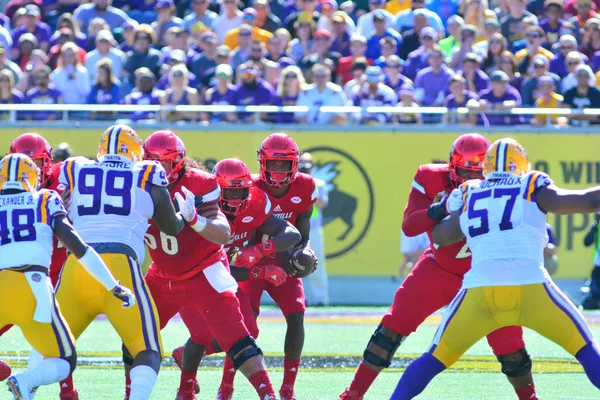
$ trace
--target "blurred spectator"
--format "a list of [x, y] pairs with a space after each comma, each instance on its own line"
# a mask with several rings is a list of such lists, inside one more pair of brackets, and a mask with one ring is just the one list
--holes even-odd
[[530, 107], [535, 104], [537, 97], [538, 81], [543, 77], [550, 77], [553, 81], [556, 88], [560, 84], [560, 79], [558, 76], [549, 72], [549, 61], [544, 57], [540, 55], [534, 57], [533, 63], [534, 69], [534, 74], [530, 77], [524, 80], [522, 85], [521, 92], [523, 106]]
[[485, 90], [479, 94], [478, 100], [470, 101], [467, 105], [469, 108], [478, 109], [480, 112], [478, 119], [478, 125], [492, 126], [499, 125], [515, 125], [523, 123], [523, 116], [504, 114], [486, 114], [485, 111], [490, 110], [496, 111], [503, 110], [509, 110], [513, 108], [521, 106], [521, 98], [519, 92], [509, 84], [509, 76], [502, 71], [496, 71], [491, 74], [491, 88]]
[[385, 78], [384, 79], [384, 84], [392, 88], [395, 93], [397, 93], [404, 87], [413, 87], [413, 82], [402, 74], [403, 64], [401, 59], [396, 55], [391, 55], [386, 58], [386, 62], [384, 65]]
[[297, 103], [298, 106], [308, 106], [310, 111], [306, 112], [296, 113], [295, 117], [297, 122], [323, 125], [326, 124], [342, 124], [346, 122], [347, 116], [342, 113], [324, 113], [320, 111], [320, 107], [325, 106], [345, 106], [348, 102], [345, 94], [341, 87], [331, 82], [331, 71], [325, 66], [317, 64], [312, 67], [311, 73], [314, 83], [309, 85], [306, 90], [300, 93]]
[[348, 35], [356, 29], [354, 22], [346, 23], [352, 21], [349, 17], [347, 21], [345, 16], [341, 16], [346, 14], [342, 11], [338, 11], [338, 3], [334, 0], [323, 0], [321, 3], [321, 15], [317, 23], [317, 29], [325, 29], [335, 34], [335, 23], [333, 20], [334, 15], [338, 21], [340, 31], [349, 31]]
[[359, 58], [364, 58], [367, 47], [367, 40], [364, 36], [358, 35], [353, 35], [350, 39], [350, 56], [340, 58], [336, 75], [336, 80], [339, 86], [344, 85], [350, 81], [353, 78], [352, 69], [355, 60]]
[[451, 70], [445, 65], [443, 53], [440, 48], [436, 46], [429, 54], [428, 59], [430, 66], [419, 71], [417, 74], [415, 82], [415, 99], [420, 105], [428, 107], [442, 105], [446, 96], [450, 80], [453, 74]]
[[451, 52], [448, 63], [448, 67], [454, 69], [460, 68], [463, 63], [463, 60], [466, 55], [474, 51], [474, 45], [477, 34], [477, 28], [472, 25], [466, 25], [461, 29], [460, 38], [460, 45], [454, 48]]
[[57, 26], [57, 30], [52, 35], [49, 40], [49, 46], [52, 47], [59, 44], [59, 40], [62, 34], [64, 34], [60, 31], [64, 28], [67, 28], [71, 30], [73, 36], [73, 40], [77, 46], [85, 50], [92, 50], [93, 48], [88, 47], [89, 44], [87, 39], [87, 35], [81, 32], [79, 25], [73, 16], [69, 13], [63, 13], [58, 19]]
[[[383, 106], [395, 106], [398, 100], [398, 95], [389, 87], [382, 82], [383, 78], [383, 70], [379, 67], [371, 66], [366, 69], [366, 83], [355, 92], [352, 101], [354, 106], [362, 107]], [[386, 113], [369, 113], [365, 111], [358, 112], [355, 116], [355, 121], [361, 124], [383, 124], [390, 121], [390, 115]]]
[[544, 57], [549, 61], [553, 58], [553, 54], [542, 46], [545, 36], [543, 30], [538, 26], [532, 26], [526, 29], [526, 48], [519, 51], [515, 54], [521, 75], [527, 77], [534, 74], [534, 69], [533, 60], [538, 54]]
[[482, 68], [486, 74], [490, 74], [496, 70], [500, 69], [501, 58], [501, 54], [507, 50], [507, 43], [504, 37], [500, 33], [496, 33], [491, 35], [489, 39], [489, 44], [487, 54], [484, 60]]
[[[275, 92], [272, 86], [260, 77], [260, 71], [258, 67], [253, 64], [249, 61], [241, 72], [242, 82], [236, 86], [232, 95], [233, 99], [233, 105], [245, 106], [252, 105], [272, 105], [277, 101]], [[254, 113], [239, 112], [237, 116], [238, 122], [249, 123], [258, 122]], [[265, 119], [268, 117], [264, 116], [260, 119]]]
[[444, 53], [445, 57], [449, 57], [453, 49], [460, 45], [462, 27], [464, 26], [464, 22], [463, 18], [457, 15], [453, 15], [448, 19], [447, 24], [447, 28], [449, 36], [439, 41], [438, 44]]
[[540, 21], [540, 26], [544, 31], [548, 45], [547, 47], [550, 48], [559, 41], [562, 34], [561, 31], [567, 22], [562, 19], [564, 11], [563, 1], [559, 0], [545, 0], [544, 5], [545, 12], [544, 13], [545, 18]]
[[[194, 74], [197, 79], [201, 80], [203, 75], [209, 70], [216, 67], [216, 57], [217, 39], [215, 34], [211, 32], [206, 32], [202, 37], [203, 52], [194, 57], [189, 64], [190, 66], [190, 72]], [[176, 57], [176, 63], [182, 55], [185, 56], [182, 50], [177, 50]], [[174, 50], [171, 54], [171, 59], [175, 52]], [[186, 62], [184, 59], [183, 61], [184, 65]]]
[[550, 62], [549, 71], [557, 75], [562, 78], [569, 74], [566, 61], [566, 57], [569, 53], [573, 51], [577, 51], [577, 42], [575, 38], [571, 35], [562, 35], [559, 40], [559, 44], [558, 51], [553, 57]]
[[[238, 43], [238, 47], [231, 52], [231, 65], [235, 70], [242, 64], [248, 60], [250, 56], [250, 46], [252, 39], [252, 29], [248, 24], [244, 24], [239, 27]], [[224, 46], [226, 48], [230, 47]]]
[[396, 41], [390, 37], [385, 37], [380, 40], [381, 54], [378, 58], [374, 60], [374, 65], [383, 68], [385, 67], [386, 61], [389, 56], [396, 55], [398, 54], [398, 49], [396, 45]]
[[45, 52], [47, 52], [49, 48], [49, 40], [51, 36], [51, 30], [48, 25], [40, 20], [41, 16], [40, 10], [35, 4], [30, 4], [25, 7], [25, 25], [15, 30], [12, 35], [13, 46], [12, 59], [17, 59], [20, 55], [20, 50], [18, 44], [20, 43], [20, 39], [23, 35], [28, 33], [33, 35], [37, 39], [36, 48], [40, 48]]
[[425, 8], [423, 8], [425, 4], [425, 0], [411, 0], [411, 8], [403, 11], [397, 14], [392, 27], [399, 31], [402, 35], [405, 32], [414, 28], [414, 14], [418, 9], [428, 20], [427, 25], [434, 29], [440, 37], [444, 37], [445, 31], [444, 26], [439, 16], [433, 12]]
[[256, 26], [262, 29], [272, 33], [273, 33], [284, 25], [278, 16], [272, 14], [269, 4], [269, 0], [254, 0], [253, 6], [256, 11]]
[[315, 40], [316, 40], [313, 54], [305, 55], [298, 64], [299, 68], [304, 71], [307, 71], [311, 69], [313, 65], [322, 64], [330, 68], [334, 80], [336, 79], [335, 74], [337, 70], [339, 61], [341, 57], [341, 54], [336, 52], [331, 51], [331, 33], [325, 30], [320, 30], [315, 33]]
[[344, 57], [348, 57], [351, 53], [351, 45], [352, 31], [346, 21], [350, 20], [344, 12], [338, 11], [333, 14], [332, 19], [333, 29], [330, 31], [334, 32], [334, 38], [331, 46], [332, 50], [340, 53]]
[[[24, 99], [23, 94], [19, 91], [15, 89], [15, 83], [14, 78], [12, 74], [9, 70], [2, 70], [0, 73], [0, 104], [19, 104], [23, 103]], [[9, 114], [6, 112], [0, 112], [0, 120], [5, 120], [9, 119]]]
[[129, 19], [129, 18], [125, 12], [112, 6], [112, 0], [94, 0], [88, 4], [83, 4], [75, 10], [74, 15], [80, 26], [82, 31], [86, 32], [92, 20], [96, 18], [101, 18], [108, 24], [111, 30], [115, 29], [120, 26]]
[[[306, 90], [306, 83], [301, 71], [297, 66], [287, 66], [281, 72], [281, 77], [278, 81], [276, 91], [279, 102], [277, 105], [286, 106], [296, 106], [300, 92]], [[281, 112], [277, 114], [277, 123], [291, 123], [295, 122], [294, 117], [294, 113], [288, 112]]]
[[[220, 65], [225, 64], [230, 65], [229, 49], [225, 46], [218, 46], [216, 50], [215, 61], [215, 67], [205, 71], [202, 77], [199, 77], [196, 85], [202, 97], [203, 94], [207, 88], [215, 86], [217, 83], [216, 76], [215, 78], [216, 68]], [[192, 83], [192, 75], [190, 72], [190, 86], [194, 87]]]
[[[408, 60], [408, 55], [424, 44], [421, 36], [422, 30], [428, 27], [428, 21], [422, 10], [416, 10], [414, 14], [414, 28], [404, 33], [402, 46], [399, 50], [399, 56], [404, 60]], [[437, 42], [438, 37], [434, 29], [429, 29], [428, 36]]]
[[132, 52], [135, 41], [135, 30], [138, 25], [135, 21], [126, 21], [122, 26], [122, 32], [123, 42], [119, 45], [119, 49], [126, 54], [131, 50]]
[[153, 73], [154, 77], [158, 75], [161, 67], [160, 62], [161, 52], [151, 47], [154, 42], [154, 33], [152, 29], [149, 25], [142, 24], [137, 27], [134, 36], [134, 49], [127, 54], [125, 63], [122, 71], [122, 75], [127, 78], [132, 76], [136, 70], [143, 67], [147, 68]]
[[490, 20], [492, 24], [496, 23], [498, 27], [497, 21], [498, 17], [495, 12], [489, 9], [489, 5], [487, 0], [466, 0], [464, 4], [464, 23], [470, 25], [477, 27], [477, 35], [476, 42], [487, 39], [489, 37], [487, 29], [487, 25]]
[[[444, 106], [451, 110], [455, 110], [460, 107], [466, 107], [467, 103], [472, 100], [477, 98], [477, 94], [471, 91], [467, 87], [467, 80], [461, 75], [456, 74], [450, 79], [450, 94], [445, 99]], [[465, 114], [455, 114], [454, 116], [447, 112], [443, 117], [443, 122], [448, 124], [453, 122], [462, 125], [471, 124], [471, 119], [469, 115]], [[455, 120], [451, 120], [453, 116]]]
[[[407, 108], [418, 108], [419, 104], [415, 100], [415, 92], [410, 88], [405, 88], [400, 91], [399, 96], [400, 101], [397, 103], [396, 107]], [[403, 124], [422, 124], [423, 120], [421, 114], [412, 112], [401, 113], [395, 114], [394, 121]]]
[[366, 82], [365, 75], [366, 69], [369, 65], [367, 59], [363, 57], [359, 57], [353, 60], [351, 69], [352, 79], [343, 86], [343, 90], [346, 98], [351, 99], [356, 88], [362, 87], [363, 83]]
[[[51, 69], [46, 65], [42, 65], [35, 70], [34, 74], [36, 85], [32, 89], [28, 91], [24, 100], [24, 103], [29, 104], [38, 104], [42, 105], [55, 104], [62, 104], [63, 102], [62, 93], [52, 85], [50, 83], [50, 79]], [[35, 112], [26, 112], [24, 118], [27, 120], [34, 120], [39, 121], [56, 120], [62, 117], [60, 112], [40, 111]]]
[[525, 29], [523, 25], [523, 20], [526, 16], [532, 18], [537, 25], [537, 17], [528, 11], [526, 10], [527, 0], [507, 0], [508, 2], [509, 14], [500, 20], [501, 31], [503, 35], [507, 40], [510, 47], [516, 41], [525, 39]]
[[[185, 54], [182, 50], [173, 50], [170, 55], [169, 63], [167, 65], [163, 65], [163, 70], [164, 72], [160, 79], [159, 79], [156, 87], [161, 90], [165, 90], [170, 87], [169, 72], [174, 66], [179, 65], [183, 65], [185, 66], [187, 62], [187, 58]], [[190, 71], [187, 71], [188, 82], [191, 87], [199, 89], [200, 85], [200, 81], [197, 76], [197, 75]], [[213, 68], [217, 65], [215, 63], [202, 72], [205, 73], [208, 69]]]
[[183, 28], [189, 32], [191, 32], [193, 26], [198, 22], [202, 23], [206, 28], [211, 30], [215, 27], [214, 23], [218, 16], [215, 12], [209, 10], [209, 0], [192, 0], [191, 3], [193, 11], [192, 13], [186, 16], [183, 20]]
[[[578, 78], [574, 75], [579, 66], [584, 65], [583, 55], [577, 51], [573, 51], [567, 54], [565, 61], [569, 74], [563, 78], [560, 84], [560, 92], [564, 94], [570, 89], [577, 86]], [[595, 79], [590, 79], [589, 83], [590, 87], [595, 85]]]
[[85, 65], [90, 75], [91, 82], [96, 80], [96, 66], [99, 61], [104, 58], [110, 59], [112, 64], [112, 71], [115, 76], [120, 77], [125, 61], [125, 55], [122, 51], [115, 47], [116, 43], [111, 32], [109, 31], [101, 31], [96, 37], [96, 49], [87, 54]]
[[[595, 85], [595, 77], [588, 65], [579, 65], [575, 71], [575, 76], [577, 80], [577, 85], [568, 90], [564, 94], [564, 105], [572, 109], [595, 108], [600, 108], [600, 90], [591, 84], [590, 81], [593, 80]], [[594, 115], [585, 115], [572, 115], [570, 118], [572, 123], [579, 126], [586, 125], [590, 123], [599, 123], [598, 116]]]
[[458, 73], [465, 78], [467, 85], [467, 89], [475, 93], [478, 93], [489, 88], [490, 86], [490, 79], [480, 68], [480, 58], [474, 53], [467, 53], [463, 59], [462, 66], [462, 70]]
[[294, 31], [295, 26], [296, 21], [308, 21], [312, 20], [316, 25], [319, 19], [320, 15], [316, 10], [316, 0], [298, 0], [297, 5], [298, 11], [291, 14], [284, 20], [284, 27], [290, 32]]
[[386, 3], [385, 8], [389, 13], [393, 15], [397, 15], [400, 12], [409, 9], [411, 4], [411, 1], [407, 0], [391, 0]]
[[283, 28], [279, 28], [281, 29], [276, 30], [273, 37], [277, 37], [280, 41], [281, 51], [282, 53], [291, 54], [291, 52], [289, 46], [292, 39], [290, 32]]
[[[261, 77], [270, 84], [274, 85], [277, 79], [278, 71], [276, 63], [265, 58], [265, 51], [263, 43], [258, 40], [253, 40], [250, 46], [249, 59], [248, 63], [250, 63], [258, 69]], [[237, 83], [241, 83], [241, 72], [236, 70]], [[246, 67], [246, 62], [238, 67], [238, 70], [242, 69]]]
[[0, 47], [4, 48], [5, 49], [12, 49], [13, 45], [13, 42], [11, 34], [6, 28], [0, 25]]
[[195, 40], [190, 43], [190, 37], [189, 32], [179, 27], [170, 27], [165, 36], [168, 45], [161, 49], [161, 63], [169, 63], [170, 55], [174, 50], [182, 50], [186, 55], [188, 60], [192, 60], [205, 49], [209, 41], [216, 42], [216, 35], [210, 31], [205, 31], [201, 33], [195, 33]]
[[[200, 101], [199, 95], [196, 89], [189, 86], [188, 71], [184, 64], [180, 64], [171, 68], [168, 75], [170, 86], [165, 92], [160, 102], [164, 106], [191, 105], [198, 105]], [[166, 113], [166, 118], [161, 118], [172, 122], [183, 121], [194, 122], [198, 120], [198, 114], [190, 112], [181, 112], [171, 111]]]
[[598, 17], [595, 10], [593, 10], [592, 4], [592, 0], [577, 0], [575, 4], [575, 8], [577, 12], [569, 21], [573, 26], [574, 24], [575, 32], [579, 32], [584, 26], [586, 21], [592, 18]]
[[396, 43], [396, 47], [399, 48], [402, 42], [402, 38], [395, 30], [390, 27], [386, 28], [386, 22], [384, 10], [377, 10], [373, 13], [372, 22], [373, 20], [374, 29], [367, 37], [367, 49], [366, 54], [367, 58], [374, 60], [381, 56], [381, 49], [380, 40], [386, 37], [390, 37], [394, 39]]
[[240, 26], [243, 22], [243, 13], [239, 9], [239, 0], [222, 0], [221, 5], [222, 10], [220, 15], [214, 20], [214, 32], [216, 33], [219, 43], [223, 43], [224, 42], [228, 32]]
[[[554, 79], [548, 76], [543, 76], [537, 79], [537, 86], [538, 94], [535, 103], [535, 108], [561, 108], [564, 97], [556, 93], [556, 87]], [[556, 123], [559, 116], [558, 114], [545, 115], [543, 114], [537, 114], [529, 121], [533, 125], [546, 125], [548, 120], [552, 123]]]
[[18, 45], [17, 56], [14, 60], [19, 66], [23, 70], [25, 68], [34, 49], [38, 48], [38, 42], [36, 38], [33, 34], [29, 33], [24, 33], [19, 39]]
[[361, 35], [367, 37], [375, 30], [374, 17], [375, 13], [383, 16], [384, 20], [384, 28], [389, 28], [393, 27], [393, 23], [395, 19], [394, 16], [385, 10], [385, 0], [369, 0], [369, 7], [370, 11], [364, 15], [360, 16], [357, 22], [356, 33]]
[[296, 36], [289, 44], [292, 57], [296, 60], [301, 60], [305, 56], [313, 53], [315, 44], [314, 36], [316, 25], [312, 20], [308, 21], [298, 20], [295, 25]]
[[426, 232], [414, 237], [407, 237], [401, 229], [400, 250], [403, 256], [403, 261], [398, 269], [398, 276], [404, 276], [409, 270], [410, 272], [420, 257], [430, 245], [429, 238]]
[[429, 10], [433, 12], [440, 17], [445, 29], [447, 28], [447, 23], [449, 22], [449, 18], [457, 13], [459, 0], [432, 0], [428, 1], [425, 7]]
[[12, 74], [15, 82], [19, 82], [22, 76], [22, 72], [20, 67], [12, 61], [8, 59], [8, 54], [5, 48], [0, 47], [0, 71], [9, 70]]
[[[120, 102], [129, 105], [160, 105], [160, 99], [164, 96], [164, 92], [155, 88], [156, 80], [155, 76], [149, 68], [145, 67], [141, 67], [135, 71], [133, 75], [135, 79], [135, 89]], [[156, 118], [156, 113], [152, 111], [136, 111], [128, 116], [134, 121], [147, 120]]]
[[51, 75], [51, 83], [62, 93], [65, 104], [85, 104], [90, 90], [90, 76], [87, 69], [81, 64], [76, 55], [77, 47], [74, 43], [70, 42], [63, 45], [57, 68]]
[[283, 57], [291, 58], [292, 57], [283, 50], [285, 50], [282, 46], [280, 37], [276, 36], [272, 36], [274, 37], [270, 38], [267, 47], [267, 53], [265, 56], [265, 58], [274, 62], [278, 62]]
[[[222, 64], [217, 66], [215, 72], [216, 84], [217, 85], [206, 90], [204, 97], [203, 104], [208, 105], [234, 105], [234, 94], [235, 86], [232, 84], [233, 70], [228, 64]], [[211, 113], [201, 113], [201, 121], [214, 123], [228, 121], [235, 121], [236, 117], [234, 113]]]
[[580, 51], [590, 59], [594, 59], [594, 53], [600, 50], [600, 20], [596, 18], [591, 18], [586, 23], [586, 27], [584, 36], [581, 45]]
[[111, 31], [110, 26], [101, 18], [94, 18], [90, 23], [87, 30], [87, 38], [88, 44], [86, 48], [89, 49], [93, 49], [95, 46], [95, 38], [98, 33], [103, 30]]
[[505, 51], [501, 53], [500, 64], [500, 70], [504, 72], [509, 78], [509, 84], [513, 87], [518, 91], [520, 91], [523, 80], [523, 76], [519, 73], [516, 58], [510, 51]]
[[437, 48], [437, 34], [433, 28], [429, 27], [425, 27], [420, 32], [420, 41], [421, 45], [415, 50], [408, 55], [404, 70], [404, 74], [410, 79], [414, 80], [418, 72], [429, 66], [429, 58], [434, 48]]
[[22, 75], [17, 84], [17, 89], [22, 93], [26, 93], [35, 86], [36, 82], [35, 83], [34, 73], [37, 68], [44, 65], [48, 65], [48, 59], [45, 53], [41, 49], [37, 49], [32, 52], [29, 62], [24, 70]]
[[156, 3], [155, 8], [157, 16], [155, 21], [150, 24], [157, 37], [156, 47], [161, 47], [165, 45], [164, 37], [168, 29], [175, 26], [178, 27], [182, 27], [183, 21], [174, 15], [175, 8], [173, 0], [158, 0]]
[[69, 158], [73, 156], [73, 151], [69, 144], [65, 142], [63, 142], [52, 148], [52, 159], [54, 163], [58, 163], [64, 161]]
[[106, 58], [98, 61], [98, 62], [95, 66], [96, 71], [94, 75], [95, 77], [94, 82], [89, 93], [87, 101], [88, 104], [118, 104], [121, 98], [121, 85], [116, 76], [113, 69], [113, 64], [111, 60]]
[[[57, 44], [53, 45], [50, 49], [48, 56], [48, 62], [50, 67], [54, 69], [56, 68], [61, 52], [62, 46], [67, 43], [74, 43], [74, 35], [72, 31], [68, 28], [61, 28], [60, 36], [59, 36]], [[77, 47], [77, 55], [78, 59], [82, 62], [86, 61], [86, 53], [85, 49]]]
[[[243, 21], [245, 25], [249, 25], [252, 29], [251, 33], [253, 40], [259, 40], [266, 46], [269, 40], [273, 35], [273, 34], [256, 26], [255, 27], [256, 19], [256, 11], [251, 8], [246, 8], [243, 13]], [[241, 27], [232, 30], [227, 33], [226, 37], [223, 43], [231, 49], [234, 50], [238, 47], [239, 36]]]

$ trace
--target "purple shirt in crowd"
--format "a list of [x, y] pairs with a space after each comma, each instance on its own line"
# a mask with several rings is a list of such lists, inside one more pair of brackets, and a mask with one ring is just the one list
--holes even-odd
[[[49, 40], [51, 35], [51, 31], [50, 27], [46, 24], [42, 22], [36, 22], [36, 26], [33, 34], [36, 38], [39, 43], [45, 42], [49, 42]], [[13, 48], [18, 50], [19, 44], [18, 42], [20, 37], [24, 34], [28, 32], [26, 26], [22, 26], [21, 28], [16, 29], [13, 33], [12, 37], [13, 41]]]
[[351, 55], [350, 48], [350, 34], [348, 31], [344, 31], [342, 37], [336, 37], [333, 41], [331, 45], [331, 51], [341, 53], [342, 57], [346, 57]]
[[403, 74], [413, 81], [416, 79], [418, 72], [428, 67], [429, 65], [428, 58], [429, 52], [425, 48], [421, 46], [416, 50], [409, 54], [403, 70]]
[[[156, 86], [159, 90], [164, 90], [171, 86], [169, 82], [169, 73], [165, 73], [159, 80]], [[188, 71], [188, 85], [193, 88], [199, 88], [199, 87], [196, 75], [191, 72]]]
[[[478, 124], [487, 126], [498, 125], [515, 125], [524, 123], [523, 116], [504, 114], [491, 114], [487, 115], [484, 113], [480, 113], [478, 120]], [[492, 104], [500, 104], [506, 101], [516, 101], [518, 107], [522, 105], [520, 93], [513, 87], [509, 85], [504, 95], [500, 97], [493, 96], [492, 88], [485, 90], [479, 94], [479, 101], [483, 99]]]
[[547, 18], [539, 22], [539, 26], [542, 28], [546, 35], [546, 39], [547, 43], [551, 46], [553, 44], [558, 42], [561, 35], [561, 31], [566, 21], [562, 19], [558, 20], [558, 28], [552, 28], [548, 19]]
[[[489, 77], [484, 72], [479, 69], [475, 70], [474, 83], [475, 88], [474, 92], [478, 93], [484, 90], [489, 88], [491, 82]], [[460, 71], [459, 74], [464, 77], [463, 71]], [[469, 88], [472, 89], [474, 88]]]
[[[261, 78], [257, 78], [257, 82], [258, 84], [256, 88], [249, 90], [245, 88], [243, 84], [236, 85], [233, 94], [233, 105], [247, 106], [250, 105], [270, 105], [276, 103], [277, 99], [277, 96], [272, 86]], [[239, 113], [239, 119], [246, 119], [251, 113]]]
[[455, 95], [451, 94], [446, 97], [446, 107], [449, 109], [455, 109], [461, 107], [465, 107], [467, 102], [472, 99], [474, 99], [478, 97], [475, 93], [465, 89], [464, 94], [465, 96], [464, 101], [460, 102], [456, 100]]
[[[205, 93], [202, 103], [206, 105], [234, 105], [234, 94], [235, 86], [230, 84], [227, 91], [223, 94], [218, 91], [216, 87], [208, 89]], [[217, 122], [224, 121], [226, 117], [224, 113], [210, 113], [210, 118], [212, 122]]]
[[[150, 93], [144, 94], [144, 93], [137, 91], [130, 93], [130, 104], [135, 105], [160, 105], [159, 97], [163, 93], [155, 89]], [[134, 121], [146, 119], [150, 119], [154, 118], [154, 112], [144, 111], [146, 112], [136, 112], [132, 113], [131, 118]], [[121, 102], [124, 104], [124, 101]]]
[[[549, 67], [549, 71], [557, 75], [562, 79], [570, 73], [566, 64], [566, 58], [559, 51], [550, 61]], [[580, 53], [585, 64], [589, 66], [589, 59], [584, 53]], [[597, 70], [592, 67], [595, 72]], [[597, 56], [594, 54], [594, 58]], [[599, 62], [600, 65], [600, 59]]]
[[[79, 47], [85, 50], [89, 49], [88, 48], [88, 39], [86, 35], [81, 32], [76, 36], [75, 40], [75, 44]], [[60, 32], [57, 32], [51, 36], [49, 40], [50, 45], [50, 48], [58, 44], [58, 40], [60, 36]], [[92, 48], [90, 51], [93, 50]]]
[[425, 94], [423, 99], [420, 104], [423, 106], [430, 106], [434, 104], [438, 98], [440, 90], [447, 94], [449, 91], [449, 83], [453, 73], [447, 67], [443, 66], [439, 73], [435, 74], [430, 66], [418, 72], [415, 82], [415, 90], [424, 89]]
[[412, 87], [413, 85], [411, 81], [407, 78], [404, 75], [400, 74], [400, 78], [396, 84], [392, 84], [389, 77], [386, 75], [383, 81], [383, 83], [391, 88], [397, 93], [403, 88], [408, 87]]
[[[24, 103], [29, 104], [58, 104], [58, 100], [62, 97], [62, 92], [50, 84], [46, 92], [41, 92], [40, 87], [35, 87], [27, 92]], [[60, 112], [48, 112], [42, 111], [40, 112], [28, 112], [24, 115], [30, 116], [35, 120], [45, 120], [52, 116], [58, 119], [62, 118]]]

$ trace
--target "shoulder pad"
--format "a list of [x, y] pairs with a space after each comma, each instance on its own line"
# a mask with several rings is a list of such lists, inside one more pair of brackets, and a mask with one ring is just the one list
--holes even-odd
[[523, 192], [523, 197], [528, 201], [535, 201], [535, 191], [540, 188], [550, 186], [554, 184], [553, 180], [549, 176], [549, 175], [543, 172], [534, 170], [529, 172], [522, 177], [521, 181], [525, 188]]
[[150, 192], [152, 185], [164, 187], [168, 186], [168, 182], [164, 168], [158, 161], [145, 161], [136, 162], [133, 166], [133, 170], [138, 172], [138, 187]]
[[215, 176], [208, 172], [194, 168], [190, 168], [184, 173], [182, 184], [196, 196], [196, 201], [197, 205], [214, 203], [220, 200], [221, 196], [221, 190], [218, 184]]

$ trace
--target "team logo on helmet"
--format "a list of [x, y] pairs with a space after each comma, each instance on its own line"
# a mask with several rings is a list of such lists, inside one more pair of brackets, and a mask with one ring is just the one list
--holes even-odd
[[374, 208], [374, 193], [372, 183], [363, 166], [351, 155], [339, 149], [331, 147], [315, 147], [304, 150], [312, 154], [314, 161], [312, 175], [316, 178], [322, 180], [329, 190], [329, 204], [322, 212], [324, 231], [327, 238], [326, 258], [336, 258], [354, 249], [365, 237], [372, 223]]
[[120, 153], [127, 154], [129, 152], [129, 148], [127, 144], [125, 143], [121, 143], [119, 150]]

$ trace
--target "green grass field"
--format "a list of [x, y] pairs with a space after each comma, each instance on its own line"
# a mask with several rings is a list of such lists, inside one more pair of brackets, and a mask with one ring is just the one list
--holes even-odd
[[[385, 308], [333, 308], [308, 310], [307, 317], [303, 368], [299, 374], [296, 391], [300, 400], [335, 399], [350, 382], [361, 354], [381, 315], [385, 312]], [[107, 321], [95, 321], [77, 343], [81, 365], [75, 373], [75, 382], [82, 399], [121, 399], [124, 384], [120, 361], [120, 340]], [[455, 367], [436, 378], [419, 399], [516, 399], [513, 390], [499, 370], [499, 366], [484, 339], [476, 344]], [[599, 391], [589, 383], [581, 368], [567, 352], [534, 332], [526, 330], [527, 347], [533, 357], [536, 385], [541, 399], [600, 399]], [[427, 349], [439, 321], [439, 316], [433, 316], [403, 343], [391, 368], [380, 376], [365, 399], [388, 399], [407, 363]], [[282, 354], [285, 324], [274, 309], [265, 309], [259, 324], [261, 331], [258, 341], [267, 356], [272, 378], [277, 389], [282, 381]], [[2, 354], [17, 370], [26, 364], [29, 348], [18, 328], [14, 328], [2, 337]], [[222, 356], [213, 356], [204, 361], [198, 375], [201, 387], [200, 399], [213, 399], [220, 381]], [[174, 399], [179, 381], [179, 372], [166, 357], [152, 399]], [[173, 348], [184, 343], [188, 336], [186, 327], [180, 321], [173, 321], [163, 332], [165, 355], [169, 356]], [[253, 388], [239, 375], [234, 399], [255, 399]], [[40, 389], [36, 399], [57, 399], [58, 386], [54, 385]], [[596, 335], [600, 334], [600, 326], [592, 326]], [[0, 390], [0, 399], [11, 397]], [[596, 315], [588, 314], [588, 319], [597, 320]]]

